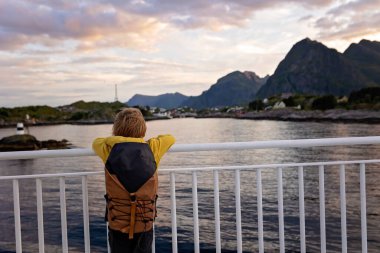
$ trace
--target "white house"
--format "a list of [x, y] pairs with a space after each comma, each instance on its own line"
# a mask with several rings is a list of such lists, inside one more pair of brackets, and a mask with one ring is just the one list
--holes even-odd
[[279, 109], [286, 108], [286, 104], [282, 101], [278, 102], [277, 101], [273, 107], [273, 109]]

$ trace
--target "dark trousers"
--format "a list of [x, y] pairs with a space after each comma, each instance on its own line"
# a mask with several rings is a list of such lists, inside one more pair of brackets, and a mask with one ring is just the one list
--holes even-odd
[[115, 230], [109, 229], [109, 242], [111, 253], [152, 253], [153, 230], [141, 233], [135, 233], [133, 239], [129, 239], [129, 235]]

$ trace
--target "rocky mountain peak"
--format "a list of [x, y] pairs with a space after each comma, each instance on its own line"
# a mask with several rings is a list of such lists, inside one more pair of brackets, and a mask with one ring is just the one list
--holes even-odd
[[361, 73], [353, 63], [336, 50], [327, 47], [320, 42], [311, 40], [307, 38], [296, 43], [291, 49], [286, 56], [280, 63], [273, 76], [270, 77], [267, 82], [257, 93], [259, 98], [269, 97], [277, 94], [290, 93], [296, 93], [318, 95], [326, 94], [341, 95], [349, 94], [351, 91], [368, 86], [369, 82], [366, 76]]

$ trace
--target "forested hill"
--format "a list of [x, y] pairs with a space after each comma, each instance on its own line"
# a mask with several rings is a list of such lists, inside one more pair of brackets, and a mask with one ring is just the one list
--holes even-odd
[[92, 102], [77, 101], [77, 102], [67, 105], [57, 107], [53, 107], [45, 105], [39, 106], [30, 106], [10, 108], [0, 108], [0, 126], [8, 123], [23, 122], [26, 120], [26, 115], [28, 115], [30, 123], [36, 123], [63, 122], [105, 122], [113, 121], [116, 112], [125, 106], [125, 104], [118, 102], [104, 102], [90, 101]]

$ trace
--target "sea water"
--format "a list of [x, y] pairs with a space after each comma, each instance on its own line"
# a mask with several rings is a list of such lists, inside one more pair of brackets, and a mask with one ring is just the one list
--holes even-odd
[[[361, 124], [240, 120], [232, 119], [197, 119], [188, 118], [147, 122], [148, 130], [146, 139], [157, 135], [169, 133], [175, 136], [178, 143], [232, 142], [247, 141], [276, 140], [380, 135], [380, 125]], [[331, 147], [227, 151], [168, 153], [161, 161], [160, 168], [178, 168], [212, 166], [242, 165], [368, 159], [378, 159], [380, 154], [380, 145], [366, 145], [364, 146]], [[97, 171], [103, 171], [101, 159], [95, 157], [58, 158], [0, 161], [0, 175], [11, 175]], [[241, 193], [243, 252], [258, 252], [256, 176], [255, 171], [241, 171]], [[29, 127], [29, 132], [40, 140], [55, 139], [67, 139], [76, 147], [89, 148], [95, 137], [110, 136], [113, 125], [63, 125], [36, 127]], [[285, 245], [288, 252], [300, 252], [298, 189], [297, 167], [284, 169], [283, 173], [285, 238]], [[177, 217], [179, 252], [193, 252], [193, 233], [191, 179], [191, 173], [185, 172], [176, 174]], [[325, 170], [327, 252], [341, 252], [339, 185], [339, 166], [327, 166]], [[213, 183], [212, 172], [199, 172], [198, 177], [200, 240], [201, 252], [215, 252]], [[320, 252], [318, 167], [304, 167], [306, 234], [307, 252]], [[220, 187], [221, 244], [224, 252], [236, 252], [235, 202], [234, 195], [234, 172], [224, 171], [219, 174]], [[61, 252], [61, 235], [58, 179], [43, 179], [44, 225], [46, 252]], [[104, 176], [90, 176], [88, 182], [91, 244], [91, 252], [106, 252], [106, 226], [104, 222]], [[262, 179], [263, 189], [264, 239], [266, 252], [278, 252], [279, 244], [278, 237], [277, 192], [276, 169], [263, 170]], [[67, 178], [66, 185], [68, 235], [70, 252], [84, 252], [83, 232], [81, 178]], [[357, 252], [361, 250], [360, 221], [359, 170], [357, 165], [346, 167], [347, 226], [348, 244], [349, 252]], [[38, 252], [35, 180], [20, 180], [20, 191], [23, 252]], [[368, 242], [369, 252], [376, 252], [380, 247], [380, 188], [378, 184], [380, 178], [380, 165], [367, 165], [367, 198]], [[156, 223], [156, 252], [171, 252], [170, 189], [169, 177], [167, 173], [160, 173], [160, 179], [158, 217]], [[14, 229], [12, 183], [2, 181], [0, 185], [0, 252], [14, 252]], [[15, 129], [0, 129], [0, 138], [13, 134]]]

